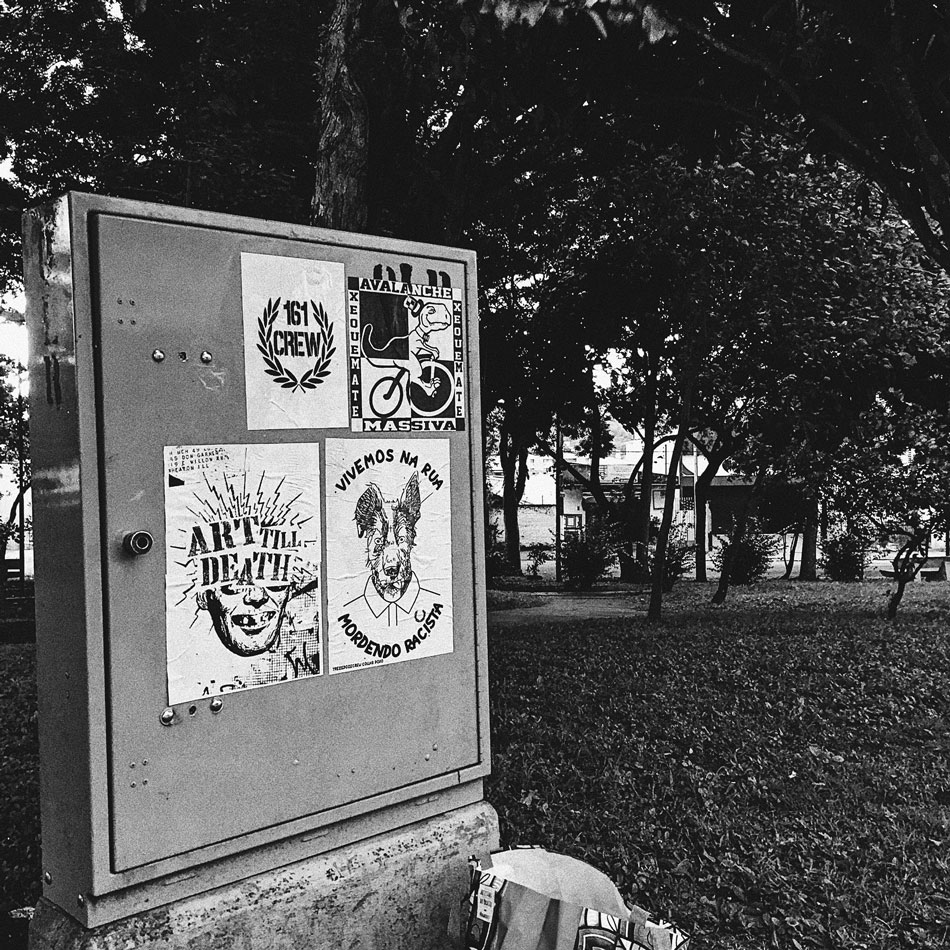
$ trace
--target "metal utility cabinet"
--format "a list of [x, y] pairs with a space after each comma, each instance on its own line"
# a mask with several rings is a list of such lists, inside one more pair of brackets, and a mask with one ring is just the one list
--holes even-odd
[[472, 252], [73, 193], [24, 219], [34, 492], [44, 894], [88, 928], [480, 800], [489, 766], [475, 264]]

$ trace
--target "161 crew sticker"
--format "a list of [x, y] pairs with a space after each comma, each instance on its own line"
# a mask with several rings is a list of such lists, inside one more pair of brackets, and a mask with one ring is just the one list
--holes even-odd
[[347, 287], [347, 326], [351, 427], [353, 431], [390, 432], [464, 430], [464, 338], [462, 288], [350, 276]]
[[348, 424], [344, 296], [344, 267], [341, 263], [268, 255], [241, 253], [247, 429], [345, 428]]

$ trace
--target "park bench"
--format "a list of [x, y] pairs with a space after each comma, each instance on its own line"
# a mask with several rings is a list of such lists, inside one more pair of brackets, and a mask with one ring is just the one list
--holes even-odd
[[948, 581], [947, 562], [946, 558], [928, 558], [926, 562], [919, 572], [924, 581]]
[[19, 558], [6, 558], [2, 563], [4, 572], [7, 579], [20, 576], [22, 569], [23, 561]]
[[[918, 573], [924, 581], [948, 581], [947, 564], [947, 558], [928, 557], [923, 559], [923, 563]], [[894, 579], [897, 575], [895, 570], [880, 569], [881, 574], [888, 579]], [[914, 568], [921, 559], [915, 559], [912, 563]], [[909, 579], [914, 581], [916, 573]]]

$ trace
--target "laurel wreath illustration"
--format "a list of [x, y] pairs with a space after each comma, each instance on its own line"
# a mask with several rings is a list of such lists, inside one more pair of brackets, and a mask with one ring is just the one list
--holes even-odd
[[330, 362], [335, 350], [333, 338], [333, 329], [328, 316], [322, 305], [311, 300], [310, 304], [316, 323], [318, 334], [316, 358], [313, 366], [298, 377], [293, 371], [285, 367], [274, 350], [273, 341], [273, 330], [279, 308], [281, 298], [269, 299], [258, 322], [258, 342], [257, 347], [265, 362], [265, 373], [283, 388], [308, 391], [314, 389], [322, 383], [330, 373]]

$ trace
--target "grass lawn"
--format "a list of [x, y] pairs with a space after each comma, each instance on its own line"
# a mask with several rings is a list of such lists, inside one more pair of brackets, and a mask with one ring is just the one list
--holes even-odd
[[506, 627], [504, 614], [496, 614], [491, 632], [493, 772], [488, 795], [501, 816], [503, 844], [538, 844], [585, 859], [610, 875], [627, 898], [682, 925], [707, 948], [945, 948], [950, 939], [950, 584], [915, 584], [908, 588], [896, 624], [881, 618], [888, 585], [881, 581], [855, 585], [772, 582], [733, 592], [723, 609], [708, 606], [712, 585], [680, 584], [669, 599], [663, 623], [648, 627], [640, 617], [584, 624], [537, 621]]
[[32, 644], [0, 644], [0, 936], [3, 936], [4, 919], [8, 910], [36, 903], [40, 892], [39, 799], [34, 648]]
[[[772, 583], [734, 592], [723, 609], [708, 606], [712, 585], [680, 584], [669, 598], [663, 623], [647, 627], [641, 617], [556, 624], [544, 618], [543, 598], [535, 598], [538, 619], [506, 624], [504, 609], [492, 615], [491, 652], [494, 773], [488, 796], [501, 815], [503, 844], [535, 843], [585, 859], [608, 873], [629, 900], [669, 917], [697, 936], [697, 949], [950, 947], [950, 584], [917, 584], [909, 586], [896, 624], [881, 618], [887, 585], [881, 581], [857, 585]], [[38, 820], [32, 647], [4, 644], [0, 649], [0, 911], [33, 903], [39, 892]]]

